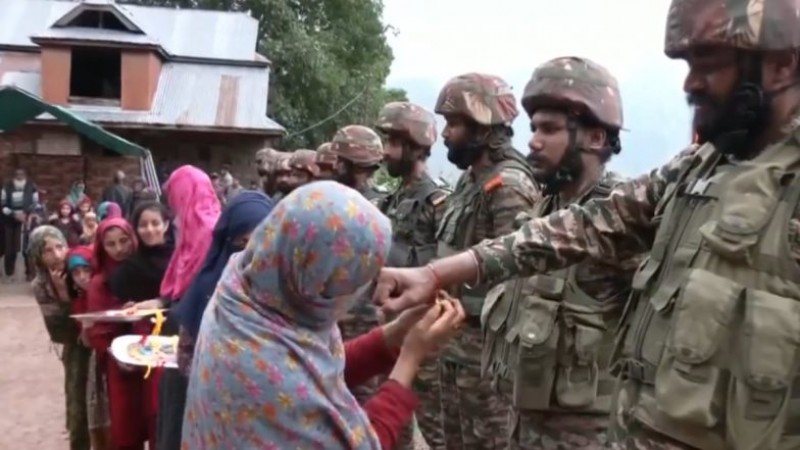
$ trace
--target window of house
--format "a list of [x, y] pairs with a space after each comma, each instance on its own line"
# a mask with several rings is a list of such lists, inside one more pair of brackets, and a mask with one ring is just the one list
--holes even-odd
[[121, 51], [117, 49], [97, 48], [88, 48], [74, 47], [72, 51], [70, 81], [70, 99], [102, 99], [119, 101], [121, 97]]
[[90, 10], [86, 10], [69, 22], [68, 26], [88, 28], [96, 28], [121, 31], [131, 31], [117, 16], [112, 13], [106, 11]]

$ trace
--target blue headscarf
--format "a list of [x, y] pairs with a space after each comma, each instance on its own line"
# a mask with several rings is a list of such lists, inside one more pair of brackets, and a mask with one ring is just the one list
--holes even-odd
[[344, 346], [336, 322], [359, 300], [367, 298], [377, 276], [386, 261], [391, 243], [390, 221], [357, 191], [331, 181], [320, 181], [300, 187], [279, 202], [268, 218], [256, 228], [246, 249], [232, 257], [205, 312], [197, 341], [187, 398], [183, 435], [184, 446], [196, 450], [247, 448], [380, 450], [380, 444], [367, 416], [344, 382]]
[[232, 199], [221, 213], [213, 231], [212, 243], [206, 255], [203, 266], [195, 279], [176, 307], [175, 313], [180, 323], [193, 338], [197, 336], [203, 313], [222, 273], [232, 254], [243, 249], [234, 247], [234, 242], [238, 237], [250, 232], [269, 214], [273, 207], [273, 203], [265, 194], [254, 191], [243, 191]]

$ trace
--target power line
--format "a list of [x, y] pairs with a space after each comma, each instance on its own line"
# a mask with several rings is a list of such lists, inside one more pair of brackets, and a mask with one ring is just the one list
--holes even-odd
[[332, 114], [320, 121], [312, 125], [297, 132], [295, 132], [287, 136], [286, 139], [289, 139], [296, 136], [300, 135], [317, 128], [323, 125], [336, 117], [350, 107], [368, 91], [369, 87], [365, 87], [365, 89], [363, 90]]

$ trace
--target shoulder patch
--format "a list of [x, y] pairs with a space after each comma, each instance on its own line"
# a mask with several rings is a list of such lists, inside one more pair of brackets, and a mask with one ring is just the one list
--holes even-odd
[[436, 191], [428, 197], [429, 202], [434, 206], [438, 206], [444, 203], [448, 196], [449, 195], [445, 192], [440, 191]]
[[498, 188], [504, 186], [504, 181], [502, 175], [498, 174], [485, 183], [483, 186], [484, 191], [488, 193], [493, 191]]

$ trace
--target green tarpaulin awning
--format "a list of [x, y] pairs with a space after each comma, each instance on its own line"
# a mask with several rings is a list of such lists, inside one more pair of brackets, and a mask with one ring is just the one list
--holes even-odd
[[142, 157], [146, 157], [150, 152], [146, 149], [121, 137], [107, 131], [97, 125], [82, 118], [65, 108], [55, 105], [48, 104], [36, 96], [14, 86], [0, 87], [0, 132], [10, 132], [36, 118], [43, 113], [48, 113], [58, 120], [64, 123], [80, 134], [102, 146], [119, 154]]

